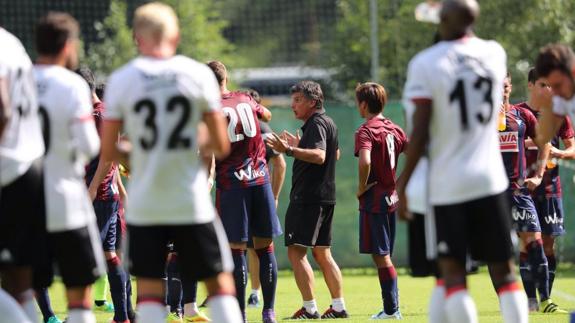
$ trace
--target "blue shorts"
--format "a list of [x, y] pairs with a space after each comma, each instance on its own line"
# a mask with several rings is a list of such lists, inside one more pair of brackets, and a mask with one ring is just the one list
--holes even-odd
[[359, 247], [360, 253], [364, 254], [381, 255], [387, 255], [392, 256], [395, 238], [396, 224], [396, 212], [386, 213], [375, 213], [364, 211], [360, 211], [359, 224], [359, 230], [360, 234]]
[[216, 194], [216, 206], [228, 238], [229, 242], [247, 242], [251, 237], [268, 238], [273, 238], [282, 234], [281, 226], [275, 208], [275, 200], [271, 188], [271, 184], [267, 184], [238, 189], [217, 189]]
[[514, 191], [511, 195], [512, 217], [513, 223], [513, 227], [516, 232], [541, 232], [541, 228], [535, 206], [532, 197], [524, 191]]
[[119, 201], [101, 201], [95, 200], [93, 204], [96, 216], [99, 231], [104, 251], [116, 251], [117, 227], [119, 207]]
[[560, 236], [565, 233], [564, 224], [562, 198], [560, 197], [555, 197], [537, 196], [533, 198], [541, 227], [541, 233], [552, 236]]

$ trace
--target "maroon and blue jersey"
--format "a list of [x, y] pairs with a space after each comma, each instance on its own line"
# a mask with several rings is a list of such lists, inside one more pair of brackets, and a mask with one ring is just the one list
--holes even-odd
[[[552, 197], [562, 197], [561, 183], [559, 173], [559, 166], [555, 164], [555, 167], [547, 168], [544, 174], [541, 185], [533, 192], [533, 196]], [[575, 136], [570, 118], [566, 115], [561, 126], [555, 137], [551, 140], [551, 144], [556, 148], [560, 148], [560, 141], [570, 139]], [[528, 176], [533, 176], [534, 172], [534, 166], [537, 162], [538, 148], [534, 145], [529, 145], [526, 152], [527, 166], [530, 171]], [[530, 110], [536, 117], [539, 117], [539, 112], [532, 110], [526, 102], [517, 105]]]
[[398, 199], [396, 191], [396, 168], [399, 154], [405, 150], [408, 140], [406, 135], [401, 128], [388, 119], [375, 117], [363, 123], [358, 129], [355, 134], [355, 156], [359, 156], [360, 150], [370, 150], [371, 164], [370, 172], [367, 183], [377, 182], [377, 184], [363, 194], [359, 199], [359, 210], [374, 213], [392, 212], [396, 210]]
[[[114, 162], [112, 167], [98, 188], [95, 200], [102, 201], [116, 201], [120, 200], [119, 191], [116, 184], [115, 177], [117, 173], [117, 164]], [[99, 162], [100, 155], [98, 155], [85, 167], [85, 177], [86, 185], [89, 186], [96, 172]], [[103, 103], [99, 102], [93, 105], [93, 114], [97, 130], [101, 138], [101, 131], [102, 117], [104, 113], [104, 107]]]
[[522, 182], [527, 178], [525, 143], [526, 138], [534, 138], [536, 129], [537, 121], [536, 117], [527, 109], [520, 106], [511, 106], [506, 113], [506, 127], [504, 131], [499, 131], [500, 147], [505, 167], [510, 183], [509, 189], [515, 190], [523, 188]]
[[266, 146], [261, 135], [258, 119], [264, 112], [264, 107], [255, 102], [251, 96], [242, 92], [232, 92], [222, 95], [222, 109], [228, 120], [228, 133], [231, 144], [231, 150], [229, 155], [224, 159], [216, 162], [216, 187], [223, 189], [243, 188], [252, 186], [263, 185], [269, 183], [269, 177], [266, 160]]

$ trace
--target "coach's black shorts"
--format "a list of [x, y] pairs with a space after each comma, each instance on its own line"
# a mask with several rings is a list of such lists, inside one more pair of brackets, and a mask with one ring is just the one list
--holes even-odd
[[99, 237], [95, 223], [91, 223], [89, 226], [77, 229], [48, 233], [48, 246], [44, 251], [48, 253], [44, 267], [35, 274], [35, 287], [47, 287], [51, 285], [54, 276], [53, 265], [57, 266], [63, 282], [66, 287], [83, 287], [93, 284], [105, 271], [104, 258]]
[[438, 277], [437, 262], [433, 260], [428, 259], [426, 250], [427, 250], [425, 223], [425, 215], [418, 213], [414, 213], [413, 218], [408, 224], [408, 257], [410, 270], [413, 277], [420, 277], [433, 276]]
[[30, 166], [27, 172], [8, 185], [0, 188], [0, 265], [27, 266], [36, 266], [41, 259], [37, 257], [38, 247], [46, 244], [45, 237], [45, 210], [42, 165], [42, 161], [38, 160]]
[[472, 259], [487, 262], [505, 262], [514, 256], [511, 234], [511, 210], [506, 192], [499, 194], [462, 203], [450, 205], [434, 206], [437, 234], [437, 246], [438, 256], [454, 258], [465, 264], [468, 250], [471, 255]]
[[335, 205], [331, 204], [300, 204], [290, 203], [285, 218], [285, 246], [298, 245], [308, 247], [327, 247], [331, 246], [331, 237], [332, 223]]
[[165, 277], [165, 271], [167, 251], [166, 247], [171, 241], [177, 248], [179, 270], [183, 279], [196, 280], [202, 280], [213, 277], [222, 272], [230, 272], [234, 269], [229, 247], [221, 222], [217, 220], [206, 224], [184, 225], [165, 225], [143, 226], [128, 225], [128, 256], [130, 260], [130, 273], [137, 277], [161, 279]]

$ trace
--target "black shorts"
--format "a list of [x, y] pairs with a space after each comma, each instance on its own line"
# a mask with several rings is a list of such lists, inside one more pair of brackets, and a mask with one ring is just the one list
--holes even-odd
[[287, 210], [285, 220], [285, 246], [298, 245], [308, 247], [327, 247], [331, 246], [331, 237], [332, 223], [335, 205], [331, 204], [300, 204], [290, 203]]
[[413, 219], [408, 224], [408, 257], [411, 276], [415, 277], [438, 276], [437, 264], [435, 259], [428, 259], [427, 252], [427, 236], [425, 228], [425, 215], [417, 213], [413, 213]]
[[46, 226], [42, 165], [42, 161], [38, 160], [30, 166], [27, 172], [8, 185], [0, 188], [0, 265], [25, 266], [32, 266], [41, 265], [41, 258], [37, 257], [38, 247], [46, 245], [46, 237], [44, 233]]
[[504, 262], [509, 260], [514, 256], [511, 228], [511, 210], [508, 199], [506, 192], [458, 204], [437, 206], [434, 207], [437, 232], [437, 245], [438, 257], [447, 257], [454, 258], [465, 265], [468, 251], [472, 259], [487, 262]]
[[231, 272], [234, 268], [228, 243], [221, 223], [217, 220], [206, 224], [186, 225], [170, 225], [142, 226], [128, 225], [128, 256], [130, 260], [130, 273], [137, 277], [160, 279], [165, 278], [165, 273], [167, 246], [171, 241], [177, 248], [179, 270], [183, 279], [194, 280], [202, 280], [213, 277], [223, 272]]
[[95, 223], [91, 223], [88, 227], [58, 232], [50, 232], [47, 234], [48, 238], [48, 247], [46, 251], [48, 255], [45, 259], [44, 265], [40, 272], [35, 273], [35, 287], [46, 287], [50, 286], [53, 280], [54, 273], [53, 266], [56, 265], [63, 282], [66, 287], [82, 287], [90, 285], [96, 281], [100, 276], [106, 272], [104, 258], [98, 233]]

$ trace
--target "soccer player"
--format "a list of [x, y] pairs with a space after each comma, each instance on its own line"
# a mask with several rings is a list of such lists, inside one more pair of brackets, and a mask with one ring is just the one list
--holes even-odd
[[265, 155], [266, 151], [257, 120], [269, 121], [272, 113], [261, 105], [256, 103], [252, 97], [242, 92], [232, 92], [227, 89], [227, 73], [224, 63], [213, 61], [207, 64], [214, 73], [219, 84], [222, 97], [223, 112], [228, 118], [228, 136], [232, 143], [230, 156], [222, 160], [216, 159], [216, 204], [230, 243], [235, 266], [234, 273], [238, 301], [245, 316], [245, 294], [247, 273], [246, 252], [248, 238], [253, 237], [253, 244], [260, 262], [260, 278], [264, 299], [262, 318], [264, 322], [275, 322], [274, 304], [277, 281], [277, 264], [273, 247], [273, 238], [280, 235], [282, 231], [276, 212], [273, 193], [271, 188]]
[[[559, 175], [559, 167], [554, 160], [547, 163], [547, 169], [543, 176], [542, 183], [532, 192], [532, 196], [540, 223], [542, 240], [545, 255], [547, 259], [549, 276], [549, 295], [551, 295], [557, 263], [554, 250], [555, 238], [564, 234], [561, 181]], [[575, 135], [570, 118], [566, 116], [557, 134], [551, 141], [551, 157], [561, 159], [575, 159]], [[539, 118], [540, 108], [532, 104], [535, 93], [538, 88], [549, 87], [544, 79], [538, 76], [536, 71], [533, 67], [528, 74], [528, 87], [529, 97], [528, 101], [516, 105], [530, 110], [535, 116]], [[525, 288], [528, 294], [529, 304], [537, 304], [535, 297], [535, 283], [532, 278], [534, 273], [528, 264], [520, 264], [520, 270]], [[527, 167], [532, 173], [527, 176], [531, 177], [533, 172], [538, 150], [536, 145], [527, 145], [526, 157], [527, 161]], [[560, 141], [564, 142], [565, 150], [560, 150]], [[525, 259], [527, 255], [522, 253], [520, 258]]]
[[384, 87], [376, 83], [364, 83], [357, 86], [355, 91], [356, 101], [360, 116], [366, 120], [358, 129], [355, 134], [355, 142], [354, 155], [359, 158], [358, 169], [358, 186], [357, 197], [359, 201], [360, 253], [371, 255], [377, 268], [383, 303], [383, 309], [378, 313], [373, 315], [371, 319], [402, 319], [399, 307], [399, 297], [397, 285], [397, 274], [391, 259], [395, 240], [395, 213], [398, 198], [395, 189], [396, 178], [395, 173], [399, 155], [407, 147], [407, 137], [401, 128], [382, 115], [383, 110], [387, 101], [387, 95]]
[[[179, 38], [178, 20], [172, 8], [164, 4], [153, 2], [138, 7], [134, 13], [133, 24], [134, 39], [141, 55], [120, 68], [110, 76], [106, 90], [101, 159], [107, 162], [124, 158], [129, 152], [130, 180], [128, 191], [130, 198], [126, 216], [129, 237], [128, 250], [131, 272], [138, 280], [137, 323], [156, 323], [165, 321], [167, 314], [164, 303], [165, 285], [166, 245], [172, 240], [178, 247], [179, 272], [188, 280], [204, 280], [210, 299], [210, 306], [214, 322], [241, 322], [241, 315], [234, 294], [233, 278], [230, 273], [233, 265], [224, 233], [209, 200], [206, 170], [198, 156], [198, 125], [202, 120], [207, 124], [210, 134], [210, 144], [216, 157], [226, 156], [229, 148], [217, 85], [212, 73], [205, 65], [183, 56], [176, 54]], [[122, 126], [132, 146], [124, 142], [119, 149], [116, 143]]]
[[508, 184], [498, 144], [498, 135], [496, 131], [497, 112], [502, 102], [503, 80], [506, 74], [506, 56], [502, 47], [496, 42], [483, 40], [473, 35], [472, 28], [479, 14], [479, 4], [474, 0], [445, 0], [441, 9], [439, 31], [442, 41], [415, 56], [409, 64], [407, 80], [403, 97], [416, 105], [413, 117], [413, 130], [406, 154], [407, 158], [404, 171], [398, 182], [399, 212], [402, 217], [409, 217], [406, 207], [405, 188], [420, 158], [429, 146], [429, 198], [436, 220], [438, 261], [441, 276], [445, 283], [446, 293], [445, 309], [448, 322], [477, 322], [477, 311], [474, 303], [467, 291], [465, 263], [468, 250], [473, 258], [488, 263], [493, 284], [498, 294], [501, 311], [505, 322], [528, 322], [527, 300], [514, 276], [513, 249], [511, 238], [511, 216], [506, 193]]
[[[566, 313], [555, 305], [549, 297], [549, 277], [547, 259], [544, 252], [541, 236], [541, 227], [538, 215], [530, 192], [535, 190], [541, 183], [546, 166], [545, 162], [549, 154], [550, 145], [542, 145], [536, 154], [531, 177], [526, 177], [529, 171], [526, 167], [526, 141], [528, 137], [533, 141], [538, 142], [535, 133], [537, 119], [529, 110], [521, 106], [512, 106], [509, 101], [512, 88], [510, 75], [504, 79], [503, 109], [505, 113], [505, 127], [499, 127], [500, 146], [505, 167], [510, 183], [508, 191], [512, 208], [513, 226], [521, 241], [520, 272], [528, 299], [530, 310], [535, 311], [539, 310], [534, 288], [536, 282], [541, 304], [541, 312], [551, 312]], [[525, 271], [526, 267], [531, 269], [529, 273]]]
[[37, 98], [31, 62], [21, 42], [9, 32], [0, 27], [0, 42], [2, 46], [0, 53], [0, 271], [2, 286], [0, 290], [0, 316], [8, 322], [38, 322], [32, 287], [33, 273], [37, 258], [38, 246], [46, 243], [41, 239], [45, 230], [43, 202], [42, 166], [41, 159], [44, 152], [41, 128], [38, 116]]
[[[83, 179], [85, 164], [98, 153], [100, 143], [92, 115], [92, 107], [89, 87], [83, 79], [68, 69], [75, 69], [78, 61], [79, 27], [78, 22], [69, 14], [57, 12], [50, 12], [39, 20], [36, 29], [36, 47], [38, 54], [34, 72], [37, 83], [39, 108], [44, 122], [44, 138], [46, 149], [44, 182], [46, 195], [47, 229], [49, 237], [49, 251], [53, 256], [66, 287], [69, 311], [67, 322], [95, 322], [95, 318], [91, 310], [90, 287], [103, 271], [103, 256], [101, 247], [97, 240], [97, 230], [94, 214]], [[52, 282], [51, 271], [47, 267], [43, 283], [47, 286]]]
[[[120, 191], [118, 185], [119, 177], [118, 164], [101, 162], [99, 155], [92, 159], [86, 168], [85, 180], [93, 205], [99, 230], [108, 270], [107, 276], [110, 287], [110, 292], [114, 306], [107, 304], [105, 296], [101, 299], [95, 299], [95, 308], [101, 310], [114, 312], [113, 322], [124, 322], [135, 318], [135, 313], [128, 313], [127, 306], [126, 280], [130, 278], [124, 270], [120, 260], [116, 253], [116, 243], [118, 238], [117, 229], [118, 216], [120, 205]], [[96, 87], [94, 77], [89, 67], [84, 66], [76, 71], [87, 81], [91, 92], [91, 96], [93, 107], [93, 113], [97, 129], [101, 133], [101, 124], [104, 111], [104, 106], [95, 91]], [[100, 283], [105, 285], [105, 281]]]
[[336, 162], [339, 157], [339, 149], [336, 126], [332, 119], [326, 114], [323, 106], [324, 96], [319, 84], [312, 81], [301, 81], [291, 88], [292, 109], [296, 118], [304, 122], [302, 129], [303, 134], [300, 139], [299, 133], [295, 135], [285, 131], [279, 136], [275, 134], [266, 141], [269, 147], [294, 159], [290, 200], [285, 221], [286, 230], [285, 243], [288, 248], [288, 257], [293, 268], [295, 279], [303, 299], [303, 306], [292, 315], [292, 319], [320, 319], [314, 295], [314, 276], [312, 268], [307, 259], [307, 250], [311, 247], [313, 256], [322, 271], [332, 299], [330, 307], [323, 313], [322, 318], [344, 318], [348, 317], [343, 296], [342, 277], [340, 270], [331, 253], [331, 230], [335, 204], [335, 170]]

